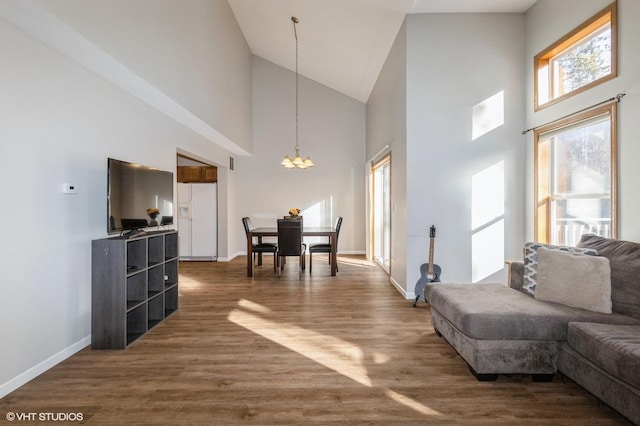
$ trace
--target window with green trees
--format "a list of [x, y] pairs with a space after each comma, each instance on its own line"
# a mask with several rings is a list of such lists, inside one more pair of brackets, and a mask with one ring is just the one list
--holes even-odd
[[617, 73], [617, 1], [616, 1], [536, 56], [534, 60], [535, 111], [615, 77]]
[[536, 200], [534, 229], [535, 241], [560, 245], [575, 245], [582, 234], [593, 233], [604, 237], [617, 238], [616, 194], [617, 168], [616, 103], [610, 103], [536, 129], [534, 133], [534, 166], [535, 182], [534, 195]]

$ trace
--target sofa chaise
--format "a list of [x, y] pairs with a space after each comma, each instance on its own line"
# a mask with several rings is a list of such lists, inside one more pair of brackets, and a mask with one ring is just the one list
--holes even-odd
[[509, 264], [509, 286], [488, 283], [474, 284], [431, 283], [425, 288], [425, 296], [431, 307], [432, 323], [437, 334], [445, 338], [464, 360], [477, 380], [496, 380], [499, 374], [531, 374], [534, 381], [550, 381], [557, 371], [565, 375], [636, 424], [640, 424], [640, 244], [584, 234], [576, 248], [562, 248], [555, 246], [533, 245], [535, 261], [527, 262], [530, 257]]

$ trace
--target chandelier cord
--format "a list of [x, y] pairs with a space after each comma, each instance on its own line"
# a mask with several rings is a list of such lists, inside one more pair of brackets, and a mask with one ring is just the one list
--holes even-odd
[[297, 18], [292, 18], [294, 30], [295, 46], [296, 47], [295, 51], [296, 55], [295, 59], [296, 59], [295, 65], [296, 81], [296, 89], [295, 91], [296, 99], [296, 155], [299, 150], [299, 146], [298, 142], [299, 136], [298, 125], [299, 119], [298, 114], [299, 116], [299, 99], [298, 101], [299, 95], [299, 89], [298, 58], [298, 43], [297, 30], [296, 25], [298, 21]]
[[296, 17], [292, 16], [291, 19], [293, 24], [295, 43], [295, 122], [295, 155], [292, 159], [286, 154], [280, 165], [287, 169], [291, 169], [295, 168], [300, 169], [306, 169], [314, 166], [313, 162], [309, 156], [304, 159], [300, 156], [299, 137], [299, 45], [297, 31], [297, 25], [299, 21]]

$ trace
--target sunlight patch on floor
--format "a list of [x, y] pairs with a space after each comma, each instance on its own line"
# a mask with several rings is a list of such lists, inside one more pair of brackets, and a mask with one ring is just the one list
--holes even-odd
[[271, 309], [267, 307], [250, 301], [245, 299], [242, 299], [238, 301], [238, 305], [243, 308], [256, 312], [265, 314], [269, 314], [272, 313]]
[[365, 259], [361, 259], [349, 257], [338, 256], [338, 262], [344, 264], [355, 266], [367, 267], [371, 267], [375, 265], [371, 262]]
[[[374, 266], [374, 264], [366, 259], [362, 258], [351, 257], [341, 256], [338, 255], [338, 266], [343, 264], [353, 266], [357, 266], [366, 268]], [[328, 267], [328, 255], [324, 254], [317, 254], [313, 257], [314, 261], [313, 264], [316, 265], [323, 261]]]
[[362, 363], [364, 355], [361, 349], [356, 346], [337, 338], [325, 335], [290, 324], [284, 323], [278, 323], [241, 310], [236, 309], [230, 312], [228, 319], [232, 322], [304, 356], [361, 384], [371, 387], [371, 382]]
[[440, 415], [440, 413], [408, 397], [398, 393], [389, 389], [385, 389], [385, 395], [391, 399], [407, 407], [425, 415]]
[[201, 288], [205, 285], [203, 283], [195, 279], [190, 278], [183, 275], [180, 275], [179, 280], [180, 278], [180, 291], [187, 291], [196, 290]]
[[377, 364], [382, 364], [386, 363], [390, 361], [390, 357], [384, 354], [378, 353], [374, 353], [373, 358], [374, 362]]
[[[228, 320], [273, 342], [283, 346], [358, 383], [367, 387], [374, 387], [371, 379], [368, 375], [365, 363], [368, 354], [375, 364], [383, 364], [389, 362], [390, 358], [382, 353], [364, 354], [361, 348], [344, 340], [287, 323], [273, 321], [259, 315], [267, 315], [272, 313], [269, 308], [242, 298], [238, 303], [239, 309], [233, 309], [228, 316]], [[439, 413], [408, 397], [384, 387], [384, 392], [387, 397], [419, 413], [431, 416]]]

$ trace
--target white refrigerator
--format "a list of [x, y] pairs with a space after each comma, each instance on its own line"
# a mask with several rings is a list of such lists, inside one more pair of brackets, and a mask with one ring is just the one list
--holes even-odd
[[217, 183], [178, 183], [178, 213], [179, 251], [180, 260], [209, 261], [217, 260]]

